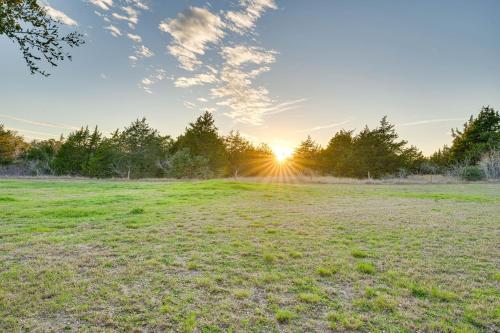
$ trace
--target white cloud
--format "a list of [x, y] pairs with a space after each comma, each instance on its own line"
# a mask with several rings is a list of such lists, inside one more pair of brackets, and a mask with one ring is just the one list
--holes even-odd
[[109, 30], [112, 36], [117, 37], [122, 35], [121, 31], [116, 26], [112, 25], [105, 27], [106, 30]]
[[423, 125], [433, 123], [452, 122], [465, 121], [468, 119], [464, 118], [446, 118], [444, 119], [436, 119], [424, 120], [412, 122], [405, 123], [395, 125], [397, 126], [410, 126]]
[[112, 13], [112, 17], [118, 20], [123, 20], [129, 22], [129, 25], [133, 30], [138, 22], [138, 15], [139, 15], [137, 11], [131, 7], [122, 7], [122, 10], [128, 15], [123, 15], [116, 13]]
[[27, 119], [12, 116], [4, 114], [0, 114], [0, 118], [3, 118], [25, 123], [32, 125], [46, 127], [63, 129], [72, 130], [77, 130], [81, 128], [74, 126], [65, 124], [46, 122]]
[[132, 4], [136, 7], [142, 10], [149, 10], [149, 6], [145, 4], [145, 3], [140, 0], [126, 0], [128, 4], [129, 3]]
[[154, 54], [150, 49], [143, 45], [142, 45], [136, 50], [135, 54], [137, 58], [148, 58], [154, 56]]
[[227, 107], [232, 111], [225, 114], [231, 118], [246, 123], [258, 125], [262, 123], [262, 117], [268, 109], [272, 107], [273, 102], [269, 95], [268, 90], [262, 87], [256, 88], [252, 87], [251, 75], [242, 71], [228, 66], [222, 70], [221, 77], [222, 85], [211, 90], [212, 97], [222, 99], [216, 104]]
[[184, 104], [185, 107], [189, 109], [194, 109], [196, 106], [197, 105], [193, 103], [188, 101], [185, 101]]
[[172, 43], [167, 47], [172, 56], [177, 58], [182, 68], [192, 71], [201, 63], [197, 56], [204, 55], [208, 45], [217, 43], [224, 35], [223, 29], [224, 25], [220, 17], [203, 8], [195, 7], [191, 7], [176, 18], [163, 21], [159, 26], [160, 30], [169, 33], [173, 39]]
[[64, 13], [47, 5], [43, 7], [47, 13], [51, 18], [69, 26], [73, 26], [77, 25], [77, 22], [68, 16]]
[[186, 88], [194, 86], [207, 84], [216, 83], [218, 80], [216, 75], [218, 71], [212, 70], [210, 72], [198, 74], [192, 77], [180, 77], [175, 80], [175, 86], [178, 87], [182, 88]]
[[322, 125], [306, 129], [296, 131], [299, 133], [311, 132], [327, 129], [338, 127], [346, 124], [350, 122], [350, 121], [347, 120], [339, 123], [334, 123], [326, 125]]
[[139, 87], [143, 89], [146, 93], [151, 94], [153, 94], [152, 90], [152, 86], [158, 82], [163, 80], [167, 77], [166, 72], [164, 69], [160, 68], [161, 69], [156, 69], [152, 74], [147, 77], [142, 79], [139, 85]]
[[142, 38], [141, 36], [129, 33], [127, 33], [127, 37], [133, 41], [137, 43], [138, 43], [142, 42]]
[[275, 62], [275, 51], [268, 51], [261, 48], [254, 47], [250, 47], [243, 45], [239, 45], [232, 47], [223, 47], [221, 52], [222, 56], [226, 61], [228, 65], [234, 66], [236, 67], [246, 63], [259, 64], [270, 64]]
[[240, 0], [240, 4], [242, 7], [242, 11], [230, 11], [226, 13], [226, 17], [230, 22], [230, 29], [243, 35], [245, 32], [253, 30], [257, 21], [261, 16], [267, 9], [277, 9], [277, 6], [274, 0]]
[[[194, 71], [202, 66], [210, 69], [210, 72], [178, 77], [174, 82], [175, 87], [186, 88], [195, 86], [210, 85], [210, 98], [215, 99], [216, 104], [229, 110], [224, 114], [240, 122], [257, 125], [262, 124], [265, 116], [274, 114], [295, 108], [305, 100], [301, 99], [280, 103], [272, 98], [268, 90], [264, 87], [256, 87], [253, 82], [256, 77], [271, 70], [270, 65], [276, 62], [276, 51], [248, 45], [239, 38], [237, 44], [230, 44], [226, 39], [230, 31], [236, 32], [242, 35], [253, 32], [257, 21], [267, 9], [278, 9], [274, 0], [240, 0], [240, 9], [216, 15], [204, 8], [192, 7], [174, 18], [163, 21], [159, 26], [160, 30], [169, 33], [173, 39], [167, 47], [168, 52], [178, 60], [180, 68], [190, 71]], [[214, 64], [213, 59], [206, 63], [205, 53], [212, 47], [216, 49], [222, 60], [222, 64], [217, 64], [218, 70], [208, 65]], [[207, 103], [208, 98], [197, 98], [198, 102]]]
[[109, 10], [113, 5], [113, 0], [89, 0], [90, 2], [91, 3], [99, 7], [104, 10]]

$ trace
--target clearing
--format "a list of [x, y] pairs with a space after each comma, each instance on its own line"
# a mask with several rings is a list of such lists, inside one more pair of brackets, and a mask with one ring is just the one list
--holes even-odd
[[359, 331], [372, 332], [492, 332], [500, 330], [500, 184], [372, 185], [354, 185], [271, 184], [215, 180], [195, 182], [124, 182], [68, 180], [0, 180], [0, 331], [70, 331], [111, 332], [116, 331], [247, 332]]

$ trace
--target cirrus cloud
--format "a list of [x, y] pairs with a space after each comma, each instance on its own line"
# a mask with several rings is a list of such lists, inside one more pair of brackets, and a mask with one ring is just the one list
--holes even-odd
[[43, 7], [48, 15], [55, 20], [56, 20], [66, 25], [71, 26], [76, 26], [77, 22], [73, 19], [68, 16], [64, 13], [63, 12], [53, 8], [53, 7], [47, 5], [43, 6]]
[[193, 71], [201, 62], [197, 56], [204, 55], [207, 48], [210, 44], [216, 44], [224, 35], [223, 28], [224, 24], [220, 17], [203, 8], [195, 7], [190, 7], [175, 18], [164, 21], [159, 25], [159, 29], [170, 34], [174, 41], [168, 46], [168, 50], [172, 56], [176, 57], [182, 68], [189, 71]]

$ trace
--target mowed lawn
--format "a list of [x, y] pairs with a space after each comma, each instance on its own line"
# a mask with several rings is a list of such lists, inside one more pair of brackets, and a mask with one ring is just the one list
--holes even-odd
[[426, 185], [315, 185], [271, 184], [224, 181], [182, 182], [178, 183], [46, 180], [0, 180], [0, 332], [28, 331], [49, 332], [73, 331], [102, 332], [126, 331], [147, 332], [175, 331], [186, 332], [312, 332], [338, 331], [391, 332], [498, 332], [500, 328], [500, 184]]

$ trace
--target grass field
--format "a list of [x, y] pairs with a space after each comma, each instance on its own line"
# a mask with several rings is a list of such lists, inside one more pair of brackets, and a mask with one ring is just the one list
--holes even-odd
[[401, 332], [498, 332], [500, 328], [500, 184], [404, 185], [309, 185], [245, 183], [222, 181], [188, 182], [183, 183], [32, 180], [0, 180], [0, 331], [78, 331], [101, 332], [125, 331], [238, 332], [317, 332], [330, 331]]

